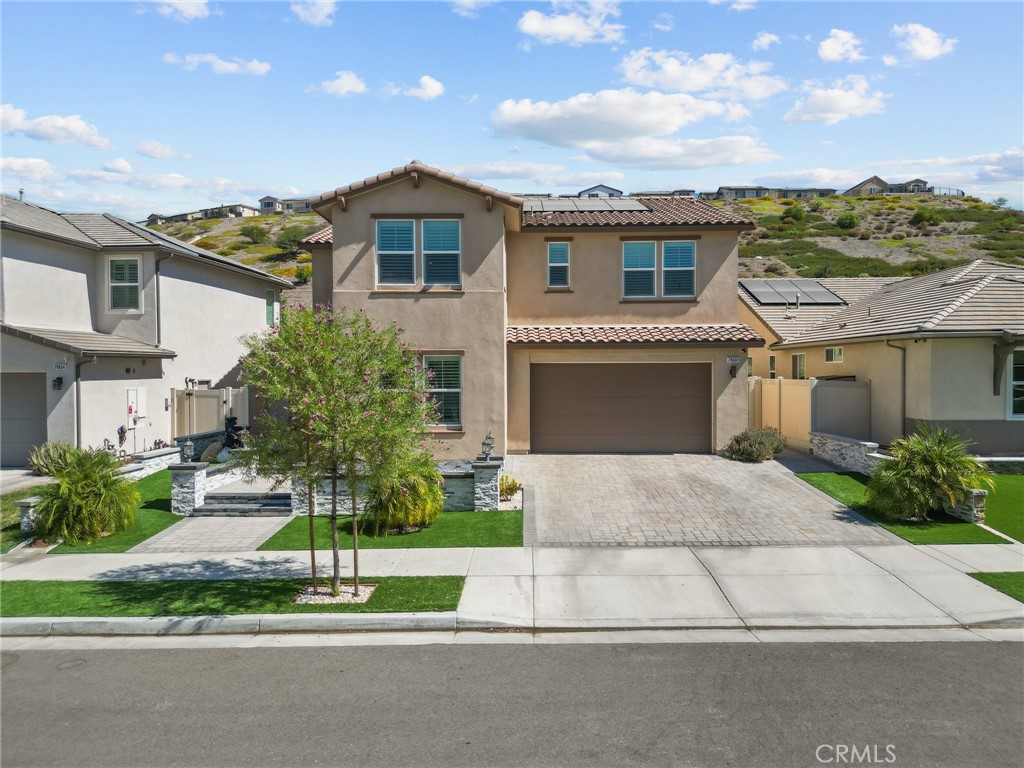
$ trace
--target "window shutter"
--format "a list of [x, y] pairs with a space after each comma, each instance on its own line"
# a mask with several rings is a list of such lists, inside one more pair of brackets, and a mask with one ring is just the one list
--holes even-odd
[[651, 242], [628, 242], [624, 244], [623, 257], [624, 269], [655, 269], [655, 243]]
[[663, 248], [664, 269], [693, 269], [695, 265], [695, 245], [693, 241], [678, 241], [674, 242], [665, 242]]
[[271, 290], [267, 290], [265, 294], [266, 309], [265, 318], [267, 325], [273, 325], [275, 321], [275, 307], [276, 299], [275, 292]]
[[425, 263], [424, 282], [429, 284], [456, 285], [461, 284], [460, 266], [458, 253], [425, 254]]
[[628, 297], [631, 296], [650, 296], [654, 295], [654, 274], [653, 270], [650, 271], [642, 270], [640, 271], [628, 271], [624, 273], [624, 295]]
[[423, 248], [425, 252], [460, 252], [460, 222], [452, 220], [423, 220]]
[[427, 370], [434, 375], [430, 383], [431, 389], [459, 389], [461, 381], [460, 370], [462, 361], [458, 358], [443, 358], [433, 357], [426, 360]]
[[379, 282], [383, 284], [411, 284], [415, 282], [413, 254], [394, 254], [378, 253], [379, 267]]
[[377, 221], [377, 252], [412, 252], [414, 248], [414, 227], [412, 221], [398, 220], [400, 221], [381, 220]]

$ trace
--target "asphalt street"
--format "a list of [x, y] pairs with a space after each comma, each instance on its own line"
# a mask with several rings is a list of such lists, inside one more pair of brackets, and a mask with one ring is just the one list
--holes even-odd
[[814, 766], [858, 763], [903, 766], [1019, 766], [1024, 764], [1024, 646], [1020, 643], [930, 643], [728, 644], [520, 646], [513, 645], [84, 651], [12, 651], [2, 653], [0, 757], [3, 766], [414, 766]]

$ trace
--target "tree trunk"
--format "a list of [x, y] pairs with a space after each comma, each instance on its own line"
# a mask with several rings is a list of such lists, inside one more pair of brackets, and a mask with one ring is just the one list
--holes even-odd
[[354, 595], [359, 596], [358, 540], [357, 499], [357, 485], [354, 468], [349, 468], [349, 486], [351, 502], [352, 520], [353, 550], [353, 573]]
[[332, 585], [332, 594], [337, 597], [340, 593], [340, 562], [338, 532], [337, 505], [338, 498], [337, 485], [337, 472], [336, 468], [332, 474], [332, 490], [331, 513], [330, 521], [331, 523], [332, 545], [333, 568]]
[[[314, 595], [318, 593], [316, 559], [315, 532], [314, 528], [315, 506], [314, 483], [310, 480], [307, 485], [308, 520], [309, 522], [309, 538], [311, 565], [312, 581]], [[311, 445], [311, 423], [307, 422], [306, 443], [306, 467], [308, 471], [310, 465]]]

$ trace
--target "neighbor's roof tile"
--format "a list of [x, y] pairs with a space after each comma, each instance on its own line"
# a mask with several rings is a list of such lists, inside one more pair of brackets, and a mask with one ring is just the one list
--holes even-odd
[[738, 324], [701, 325], [570, 325], [508, 326], [506, 335], [507, 343], [514, 344], [653, 344], [680, 343], [762, 346], [765, 341], [749, 326]]
[[627, 199], [638, 201], [648, 210], [617, 211], [613, 210], [585, 211], [542, 211], [524, 212], [522, 218], [523, 229], [554, 227], [601, 227], [646, 226], [723, 226], [753, 228], [753, 224], [745, 218], [731, 214], [703, 200], [687, 197], [633, 196]]

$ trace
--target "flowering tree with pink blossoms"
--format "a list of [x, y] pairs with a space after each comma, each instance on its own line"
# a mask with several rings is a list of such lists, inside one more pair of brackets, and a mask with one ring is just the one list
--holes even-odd
[[427, 425], [435, 420], [435, 406], [428, 393], [428, 374], [420, 367], [417, 356], [401, 339], [398, 326], [375, 327], [364, 312], [334, 311], [329, 305], [311, 308], [284, 309], [280, 323], [265, 334], [246, 337], [247, 354], [242, 361], [241, 380], [263, 404], [263, 410], [254, 418], [242, 461], [254, 472], [274, 478], [279, 485], [296, 475], [307, 485], [312, 577], [315, 590], [316, 572], [313, 518], [315, 489], [330, 481], [333, 564], [332, 594], [340, 593], [340, 560], [338, 538], [339, 482], [347, 492], [352, 516], [354, 592], [359, 594], [357, 499], [360, 490], [373, 483], [399, 480], [415, 460], [424, 460], [432, 453]]

